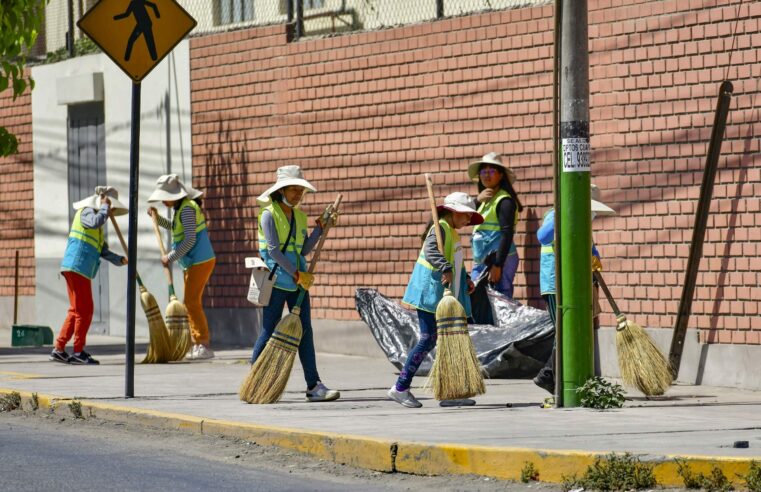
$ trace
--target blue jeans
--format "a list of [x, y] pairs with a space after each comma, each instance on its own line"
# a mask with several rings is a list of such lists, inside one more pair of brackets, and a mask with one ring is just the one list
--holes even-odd
[[[498, 291], [510, 299], [513, 299], [514, 287], [514, 280], [519, 264], [519, 258], [517, 254], [508, 255], [502, 267], [502, 274], [500, 280], [493, 288]], [[478, 279], [482, 271], [486, 268], [486, 264], [474, 264], [471, 274], [471, 279], [474, 283]]]
[[[276, 326], [281, 319], [284, 306], [287, 302], [289, 311], [293, 309], [299, 295], [299, 290], [292, 292], [273, 287], [269, 304], [263, 308], [263, 328], [253, 348], [252, 363], [256, 361], [264, 348], [267, 342], [274, 332]], [[300, 316], [302, 327], [302, 335], [298, 351], [308, 389], [313, 388], [320, 379], [316, 366], [316, 359], [310, 313], [310, 304], [308, 291], [302, 300]]]
[[420, 365], [432, 349], [436, 346], [437, 338], [437, 328], [434, 314], [417, 309], [420, 328], [420, 338], [417, 344], [410, 353], [396, 383], [396, 390], [401, 391], [408, 390], [411, 385], [412, 380]]

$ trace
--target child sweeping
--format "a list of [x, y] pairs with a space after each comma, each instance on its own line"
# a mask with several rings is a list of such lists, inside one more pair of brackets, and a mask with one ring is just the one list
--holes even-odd
[[[323, 223], [322, 215], [310, 235], [307, 229], [307, 215], [298, 208], [307, 190], [314, 192], [315, 188], [305, 179], [299, 166], [291, 165], [278, 168], [276, 183], [264, 192], [257, 200], [262, 206], [259, 216], [259, 249], [261, 257], [270, 269], [276, 271], [277, 276], [268, 305], [263, 308], [263, 329], [254, 345], [251, 362], [255, 363], [267, 344], [281, 318], [285, 304], [292, 311], [302, 289], [308, 291], [314, 281], [314, 276], [307, 272], [306, 255], [310, 253], [317, 243], [325, 227], [334, 225], [337, 220], [337, 213], [331, 214], [327, 219], [331, 224]], [[299, 315], [302, 327], [302, 334], [298, 348], [299, 358], [303, 368], [306, 382], [306, 400], [312, 402], [334, 401], [340, 397], [340, 393], [325, 386], [322, 382], [317, 370], [310, 310], [309, 295], [307, 291], [302, 302]]]
[[215, 357], [210, 345], [210, 336], [208, 324], [202, 305], [203, 291], [215, 267], [216, 259], [209, 236], [204, 214], [196, 200], [202, 193], [197, 190], [183, 185], [175, 173], [158, 177], [156, 188], [149, 198], [148, 203], [162, 202], [165, 206], [173, 208], [174, 213], [171, 221], [159, 215], [155, 207], [149, 207], [148, 214], [152, 216], [156, 215], [159, 226], [172, 230], [173, 240], [173, 249], [160, 259], [165, 266], [178, 261], [184, 272], [185, 289], [184, 302], [187, 309], [191, 333], [194, 344], [185, 358], [192, 360], [209, 359]]
[[471, 314], [469, 294], [474, 287], [464, 267], [464, 257], [457, 230], [467, 226], [481, 224], [484, 218], [475, 210], [473, 201], [466, 193], [456, 192], [446, 196], [443, 205], [437, 206], [439, 217], [439, 226], [444, 246], [444, 255], [439, 250], [433, 225], [429, 228], [406, 290], [402, 302], [416, 309], [420, 325], [420, 340], [410, 353], [396, 383], [387, 392], [389, 398], [408, 408], [418, 408], [422, 405], [409, 390], [412, 380], [420, 365], [430, 351], [437, 345], [437, 328], [435, 316], [436, 308], [444, 293], [444, 284], [450, 285], [454, 295], [463, 306], [468, 318]]
[[[80, 365], [96, 365], [100, 363], [84, 350], [86, 343], [86, 336], [90, 326], [94, 312], [91, 282], [98, 272], [101, 257], [118, 266], [127, 265], [127, 259], [110, 251], [105, 241], [103, 229], [109, 217], [109, 211], [115, 215], [122, 215], [128, 212], [127, 207], [119, 202], [117, 190], [109, 186], [97, 186], [93, 195], [73, 204], [73, 208], [77, 211], [73, 220], [61, 267], [62, 274], [66, 280], [70, 305], [68, 313], [57, 338], [49, 360]], [[65, 351], [66, 344], [74, 337], [73, 352], [71, 356]]]

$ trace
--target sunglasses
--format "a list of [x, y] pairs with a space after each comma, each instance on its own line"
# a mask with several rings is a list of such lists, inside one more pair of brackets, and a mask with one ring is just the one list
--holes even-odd
[[496, 175], [499, 171], [497, 169], [489, 168], [484, 168], [479, 171], [479, 175], [484, 177]]

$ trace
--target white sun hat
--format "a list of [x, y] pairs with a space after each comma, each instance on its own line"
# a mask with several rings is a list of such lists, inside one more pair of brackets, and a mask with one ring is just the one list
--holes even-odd
[[161, 175], [157, 180], [155, 189], [148, 199], [148, 203], [180, 200], [188, 195], [188, 193], [176, 174]]
[[601, 201], [601, 191], [595, 184], [591, 184], [591, 211], [595, 213], [598, 216], [609, 216], [616, 215], [616, 213], [613, 209], [606, 205]]
[[501, 154], [494, 152], [490, 152], [482, 157], [480, 160], [470, 163], [468, 167], [468, 174], [471, 181], [479, 181], [479, 172], [482, 164], [487, 164], [500, 167], [503, 169], [510, 183], [514, 183], [516, 179], [516, 174], [502, 162]]
[[483, 223], [484, 220], [482, 215], [477, 212], [474, 200], [467, 194], [463, 192], [454, 192], [445, 197], [443, 205], [438, 205], [437, 209], [440, 214], [443, 210], [447, 210], [455, 212], [468, 213], [472, 214], [469, 225], [477, 225]]
[[189, 185], [186, 185], [182, 184], [185, 189], [187, 193], [187, 197], [192, 200], [194, 200], [201, 197], [204, 193], [203, 191], [196, 189]]
[[301, 170], [298, 165], [288, 165], [277, 168], [276, 175], [276, 183], [260, 195], [257, 199], [260, 205], [265, 206], [271, 202], [270, 195], [276, 191], [289, 186], [300, 186], [310, 191], [315, 192], [316, 188], [304, 178]]
[[96, 186], [94, 194], [72, 204], [74, 210], [78, 210], [82, 208], [88, 208], [99, 209], [101, 205], [100, 196], [105, 194], [111, 202], [110, 209], [114, 216], [118, 216], [128, 214], [128, 207], [118, 200], [118, 192], [113, 186]]

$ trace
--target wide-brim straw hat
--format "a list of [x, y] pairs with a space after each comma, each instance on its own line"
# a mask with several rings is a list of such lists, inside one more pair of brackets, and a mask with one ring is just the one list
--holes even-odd
[[176, 174], [161, 175], [157, 180], [155, 189], [148, 199], [148, 203], [168, 201], [176, 201], [188, 196], [188, 192], [181, 182]]
[[204, 192], [200, 190], [196, 189], [189, 185], [183, 185], [186, 190], [187, 194], [187, 197], [192, 200], [194, 200], [203, 196]]
[[510, 183], [514, 183], [517, 177], [515, 173], [502, 162], [501, 155], [495, 152], [490, 152], [482, 157], [480, 160], [470, 163], [468, 167], [468, 174], [471, 181], [479, 181], [479, 172], [482, 164], [487, 164], [500, 167], [503, 169]]
[[118, 192], [113, 186], [96, 186], [94, 194], [72, 204], [74, 210], [78, 210], [82, 208], [88, 208], [99, 209], [101, 205], [100, 198], [101, 195], [105, 195], [110, 199], [111, 203], [110, 210], [114, 216], [120, 216], [128, 213], [128, 207], [118, 200]]
[[270, 187], [257, 198], [258, 202], [263, 205], [268, 204], [271, 200], [269, 195], [283, 188], [290, 186], [300, 186], [310, 191], [315, 192], [316, 188], [304, 178], [302, 171], [298, 165], [288, 165], [277, 168], [276, 175], [276, 183]]
[[448, 210], [454, 212], [467, 213], [471, 214], [469, 225], [477, 225], [483, 223], [484, 219], [482, 215], [475, 210], [475, 203], [471, 197], [467, 194], [462, 192], [454, 192], [445, 197], [443, 205], [438, 205], [436, 210], [440, 213], [444, 210]]
[[591, 211], [595, 213], [598, 216], [609, 216], [616, 215], [615, 211], [601, 201], [601, 191], [595, 184], [591, 184]]

